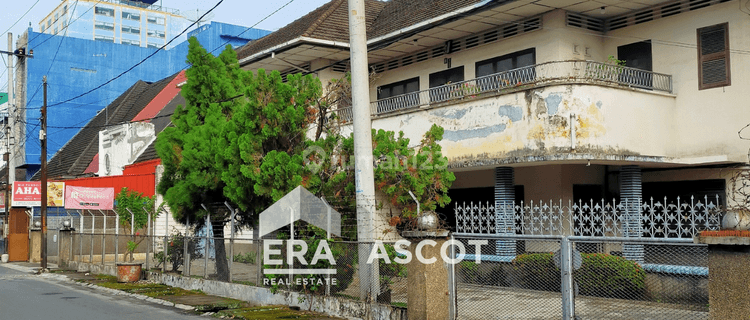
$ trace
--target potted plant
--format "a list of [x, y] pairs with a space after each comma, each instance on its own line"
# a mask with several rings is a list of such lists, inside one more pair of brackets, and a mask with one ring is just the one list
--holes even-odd
[[145, 238], [141, 238], [140, 240], [136, 241], [134, 239], [127, 241], [127, 254], [125, 255], [129, 257], [129, 262], [117, 262], [117, 278], [118, 282], [136, 282], [141, 279], [142, 263], [138, 262], [139, 263], [134, 262], [134, 252], [138, 246]]
[[[155, 196], [150, 197], [144, 196], [142, 193], [122, 188], [115, 198], [116, 205], [115, 210], [119, 216], [121, 226], [124, 226], [126, 229], [148, 231], [148, 220], [154, 220], [157, 216], [160, 209], [155, 206]], [[117, 271], [118, 281], [125, 282], [134, 282], [140, 280], [141, 274], [142, 263], [134, 263], [134, 253], [139, 244], [148, 237], [142, 237], [136, 240], [140, 233], [131, 234], [131, 239], [127, 244], [127, 251], [129, 258], [129, 262], [117, 263]], [[150, 259], [147, 255], [146, 259]]]

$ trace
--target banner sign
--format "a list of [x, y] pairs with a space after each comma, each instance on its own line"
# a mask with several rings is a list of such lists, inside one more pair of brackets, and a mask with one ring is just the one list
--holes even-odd
[[[27, 182], [19, 181], [15, 181], [13, 185], [12, 206], [17, 207], [37, 207], [41, 206], [41, 182], [37, 181], [31, 181]], [[47, 182], [47, 206], [60, 207], [64, 206], [65, 202], [64, 192], [65, 188], [65, 182]]]
[[65, 209], [91, 209], [112, 210], [114, 202], [114, 188], [95, 188], [72, 186], [67, 186], [65, 190]]

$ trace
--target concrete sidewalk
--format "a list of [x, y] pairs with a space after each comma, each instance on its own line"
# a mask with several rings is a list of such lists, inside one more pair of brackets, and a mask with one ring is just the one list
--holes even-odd
[[[40, 263], [18, 262], [9, 262], [7, 263], [0, 263], [0, 267], [4, 267], [18, 271], [30, 273], [38, 273], [39, 269], [41, 268]], [[48, 263], [47, 266], [49, 271], [53, 271], [58, 270], [58, 265], [56, 264]]]

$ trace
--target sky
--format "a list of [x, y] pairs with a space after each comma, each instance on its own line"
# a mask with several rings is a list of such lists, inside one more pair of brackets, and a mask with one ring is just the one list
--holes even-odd
[[[224, 0], [213, 12], [212, 21], [234, 24], [249, 27], [257, 24], [256, 28], [275, 31], [329, 1], [329, 0]], [[0, 50], [8, 51], [7, 29], [13, 34], [14, 39], [26, 31], [30, 22], [35, 31], [38, 31], [38, 23], [62, 1], [58, 0], [0, 0], [0, 33]], [[160, 0], [154, 4], [186, 12], [193, 12], [197, 10], [202, 13], [212, 8], [219, 0], [198, 1], [194, 0]], [[6, 55], [2, 55], [0, 66], [0, 92], [5, 92], [7, 82]], [[288, 3], [285, 7], [262, 22], [259, 21]]]

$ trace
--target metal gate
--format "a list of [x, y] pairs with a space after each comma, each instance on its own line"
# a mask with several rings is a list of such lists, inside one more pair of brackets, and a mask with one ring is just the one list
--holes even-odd
[[484, 206], [471, 204], [456, 207], [457, 231], [453, 237], [464, 245], [456, 255], [463, 260], [455, 266], [454, 291], [456, 319], [708, 319], [708, 246], [692, 244], [692, 237], [702, 230], [718, 228], [719, 216], [716, 206], [704, 200], [680, 205], [667, 205], [651, 202], [634, 207], [623, 204], [550, 203], [509, 205], [496, 209], [491, 203]]

